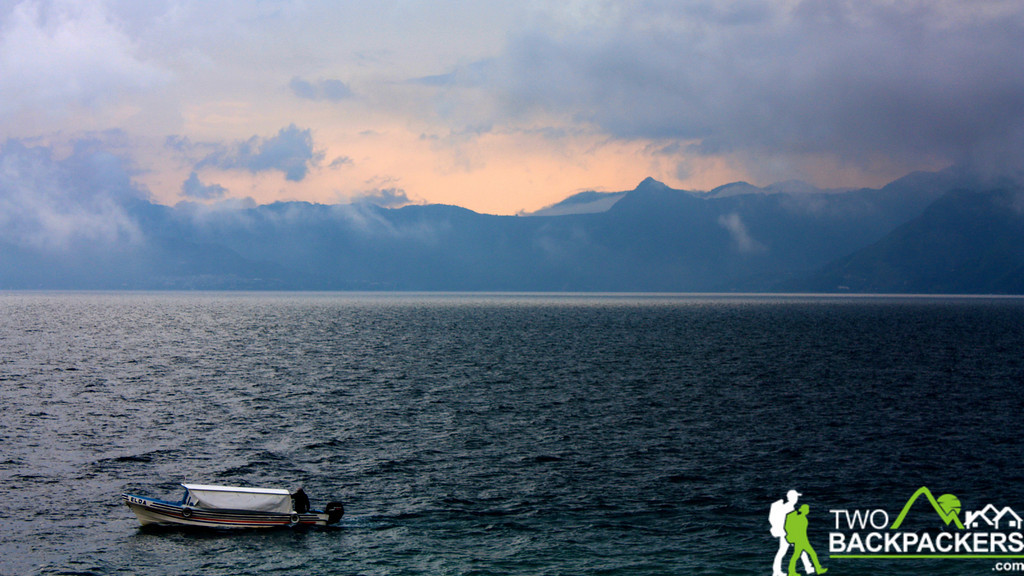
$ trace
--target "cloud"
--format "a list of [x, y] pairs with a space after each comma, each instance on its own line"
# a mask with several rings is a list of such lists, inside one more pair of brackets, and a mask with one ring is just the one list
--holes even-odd
[[749, 233], [739, 214], [735, 213], [721, 215], [718, 219], [718, 224], [730, 233], [735, 249], [741, 253], [748, 254], [762, 252], [766, 249], [763, 245], [752, 238]]
[[395, 208], [415, 203], [409, 197], [405, 190], [398, 188], [388, 188], [366, 192], [358, 196], [353, 198], [353, 203], [358, 203], [371, 204], [387, 208]]
[[20, 246], [58, 250], [76, 242], [137, 242], [143, 234], [125, 206], [131, 201], [145, 198], [147, 194], [132, 183], [131, 174], [124, 159], [108, 152], [96, 141], [76, 141], [70, 156], [58, 160], [49, 147], [30, 147], [17, 140], [9, 140], [0, 149], [0, 240]]
[[340, 168], [345, 166], [349, 166], [355, 164], [351, 157], [342, 155], [335, 158], [329, 163], [329, 168]]
[[182, 191], [185, 197], [202, 200], [214, 200], [223, 198], [227, 194], [227, 189], [217, 184], [204, 185], [199, 179], [197, 174], [194, 170], [182, 186]]
[[[231, 146], [222, 148], [208, 155], [197, 164], [196, 169], [209, 166], [225, 169], [240, 169], [255, 173], [274, 170], [284, 172], [286, 180], [299, 182], [305, 178], [310, 167], [317, 164], [322, 158], [323, 154], [314, 150], [311, 130], [299, 128], [293, 124], [280, 130], [276, 136], [264, 139], [257, 136]], [[191, 146], [180, 140], [168, 141], [168, 145], [179, 148], [183, 145]]]
[[336, 102], [351, 98], [353, 94], [350, 88], [342, 81], [335, 79], [322, 79], [315, 82], [311, 82], [295, 76], [289, 83], [289, 87], [296, 96], [304, 99], [317, 101], [324, 100]]
[[8, 9], [0, 9], [0, 95], [0, 117], [29, 109], [55, 113], [74, 105], [95, 106], [114, 101], [122, 92], [149, 88], [166, 83], [172, 76], [156, 64], [139, 56], [136, 45], [126, 32], [104, 13], [100, 3], [57, 1], [50, 2], [23, 1]]
[[[131, 153], [151, 175], [141, 177], [164, 199], [175, 198], [191, 169], [211, 179], [206, 167], [257, 174], [247, 192], [265, 200], [280, 192], [278, 174], [303, 186], [289, 186], [289, 197], [326, 198], [337, 186], [317, 181], [344, 165], [352, 193], [373, 174], [393, 174], [434, 200], [483, 205], [480, 181], [496, 181], [487, 197], [513, 196], [502, 188], [519, 187], [525, 205], [550, 203], [555, 191], [622, 183], [587, 180], [617, 178], [609, 164], [622, 163], [631, 181], [646, 175], [679, 180], [687, 187], [721, 184], [718, 178], [741, 178], [762, 184], [799, 177], [823, 185], [874, 185], [908, 171], [961, 163], [997, 169], [1022, 164], [1024, 138], [1024, 4], [1008, 0], [668, 0], [481, 3], [400, 3], [392, 11], [372, 2], [236, 2], [17, 0], [0, 3], [0, 134], [47, 141], [78, 138], [86, 131], [120, 127], [144, 144]], [[355, 163], [326, 161], [315, 147], [348, 153]], [[237, 173], [217, 180], [240, 194]], [[175, 132], [161, 156], [151, 144]], [[513, 180], [500, 171], [519, 165]], [[420, 132], [430, 140], [410, 142]]]
[[799, 2], [641, 2], [624, 11], [608, 3], [598, 19], [554, 20], [513, 33], [502, 56], [488, 61], [489, 73], [453, 74], [429, 78], [438, 86], [446, 86], [468, 75], [464, 88], [485, 83], [501, 101], [508, 118], [560, 117], [574, 124], [589, 124], [616, 138], [674, 140], [691, 143], [690, 155], [727, 155], [767, 171], [822, 157], [869, 166], [882, 159], [911, 166], [939, 162], [1019, 166], [1024, 158], [1024, 10], [1024, 4], [989, 0], [974, 2], [892, 2], [880, 0], [807, 0]]

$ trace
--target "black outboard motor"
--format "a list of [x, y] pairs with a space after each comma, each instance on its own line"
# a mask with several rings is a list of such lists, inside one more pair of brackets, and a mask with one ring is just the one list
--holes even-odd
[[335, 524], [344, 516], [344, 507], [342, 503], [338, 502], [329, 502], [325, 508], [325, 513], [328, 514], [328, 519], [327, 524]]
[[303, 514], [309, 512], [310, 504], [308, 496], [305, 494], [304, 489], [300, 487], [293, 495], [292, 493], [293, 508], [296, 513]]

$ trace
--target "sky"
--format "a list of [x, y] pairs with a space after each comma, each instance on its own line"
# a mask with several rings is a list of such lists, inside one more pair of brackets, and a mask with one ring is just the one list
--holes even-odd
[[[1024, 161], [1024, 7], [1020, 0], [586, 1], [535, 1], [95, 0], [0, 0], [0, 209], [12, 214], [43, 204], [84, 203], [102, 220], [106, 203], [131, 193], [161, 204], [302, 201], [332, 204], [366, 200], [386, 206], [442, 202], [496, 215], [533, 211], [585, 190], [628, 191], [649, 175], [675, 188], [704, 190], [741, 179], [760, 186], [796, 178], [823, 187], [878, 186], [913, 171], [964, 165], [992, 172], [1020, 172]], [[60, 196], [74, 187], [75, 199]]]

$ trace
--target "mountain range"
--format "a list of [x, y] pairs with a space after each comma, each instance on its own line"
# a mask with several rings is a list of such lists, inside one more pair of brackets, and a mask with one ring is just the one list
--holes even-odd
[[497, 217], [443, 204], [385, 208], [366, 203], [327, 205], [295, 202], [255, 205], [182, 203], [171, 208], [138, 198], [121, 200], [120, 212], [138, 233], [112, 240], [79, 241], [56, 248], [7, 236], [0, 240], [0, 289], [207, 289], [473, 291], [777, 292], [1024, 294], [1024, 189], [1015, 180], [986, 179], [953, 170], [913, 173], [878, 189], [822, 190], [801, 182], [786, 182], [762, 188], [741, 181], [706, 192], [678, 191], [648, 177], [633, 190], [614, 193], [587, 192], [531, 214]]

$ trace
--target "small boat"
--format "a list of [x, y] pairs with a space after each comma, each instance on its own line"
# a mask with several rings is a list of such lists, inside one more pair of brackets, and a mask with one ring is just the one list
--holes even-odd
[[194, 484], [180, 484], [186, 490], [180, 502], [174, 502], [122, 493], [122, 499], [137, 517], [143, 526], [155, 524], [218, 528], [263, 528], [309, 526], [324, 526], [338, 522], [344, 514], [344, 506], [338, 502], [329, 502], [323, 511], [309, 509], [308, 499], [301, 488], [293, 495], [286, 489], [237, 487]]

